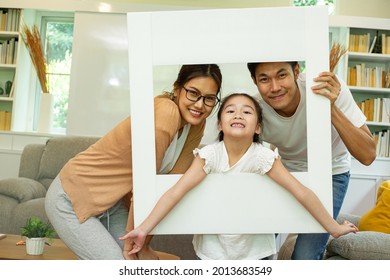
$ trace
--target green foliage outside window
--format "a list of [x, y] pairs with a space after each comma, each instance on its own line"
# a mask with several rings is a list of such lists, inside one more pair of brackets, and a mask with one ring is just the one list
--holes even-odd
[[293, 6], [311, 6], [324, 5], [328, 6], [329, 15], [330, 14], [332, 14], [334, 12], [335, 8], [335, 4], [336, 0], [294, 0], [293, 2]]
[[321, 3], [321, 2], [325, 4], [326, 5], [334, 5], [334, 0], [301, 0], [294, 0], [293, 5], [296, 6], [316, 6], [316, 5]]
[[55, 96], [53, 123], [52, 126], [55, 128], [66, 128], [66, 124], [68, 105], [70, 74], [61, 74], [71, 67], [71, 55], [68, 50], [63, 60], [51, 60], [48, 64], [48, 72], [50, 76], [49, 82], [51, 91]]
[[47, 69], [50, 92], [55, 96], [54, 101], [54, 112], [52, 127], [56, 129], [66, 129], [66, 123], [68, 106], [69, 88], [71, 67], [72, 53], [73, 31], [74, 26], [73, 21], [69, 21], [69, 19], [64, 20], [60, 18], [49, 19], [49, 17], [46, 21], [46, 37], [45, 44], [47, 60]]

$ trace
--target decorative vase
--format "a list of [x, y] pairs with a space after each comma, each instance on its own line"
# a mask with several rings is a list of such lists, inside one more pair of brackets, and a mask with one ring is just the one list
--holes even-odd
[[45, 238], [26, 238], [26, 250], [27, 254], [32, 255], [41, 255], [43, 254], [45, 242]]
[[54, 98], [53, 94], [43, 93], [41, 95], [40, 105], [40, 109], [39, 111], [38, 120], [37, 131], [40, 133], [50, 133], [51, 131], [52, 119], [53, 112]]

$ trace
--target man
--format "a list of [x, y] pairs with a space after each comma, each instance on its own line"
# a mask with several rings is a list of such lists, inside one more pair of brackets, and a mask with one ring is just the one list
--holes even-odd
[[[264, 125], [262, 134], [263, 140], [278, 148], [283, 162], [290, 171], [307, 171], [306, 92], [305, 75], [300, 73], [300, 65], [296, 62], [269, 62], [265, 63], [247, 63], [253, 81], [257, 87], [262, 98], [260, 102], [263, 109], [263, 121]], [[351, 161], [351, 155], [363, 164], [368, 165], [372, 163], [376, 156], [375, 143], [371, 134], [365, 123], [366, 119], [356, 104], [346, 84], [338, 79], [334, 73], [328, 72], [322, 72], [314, 81], [320, 83], [308, 90], [308, 94], [319, 94], [329, 99], [331, 106], [332, 161], [333, 201], [333, 214], [335, 219], [338, 215], [346, 193], [349, 181]], [[299, 234], [292, 255], [292, 259], [322, 259], [329, 234]]]

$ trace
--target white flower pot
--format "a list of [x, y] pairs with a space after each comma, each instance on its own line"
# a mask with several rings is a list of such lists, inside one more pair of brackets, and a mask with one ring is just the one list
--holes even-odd
[[27, 254], [32, 255], [42, 255], [44, 250], [45, 242], [45, 238], [26, 238], [26, 248]]

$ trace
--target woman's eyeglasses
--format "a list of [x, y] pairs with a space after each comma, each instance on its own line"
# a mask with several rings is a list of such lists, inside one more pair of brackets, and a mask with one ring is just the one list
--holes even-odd
[[199, 92], [183, 87], [186, 93], [186, 98], [191, 101], [194, 102], [196, 102], [203, 98], [203, 102], [206, 106], [213, 107], [218, 104], [219, 100], [220, 101], [218, 97], [215, 95], [208, 95], [204, 96], [199, 93]]

